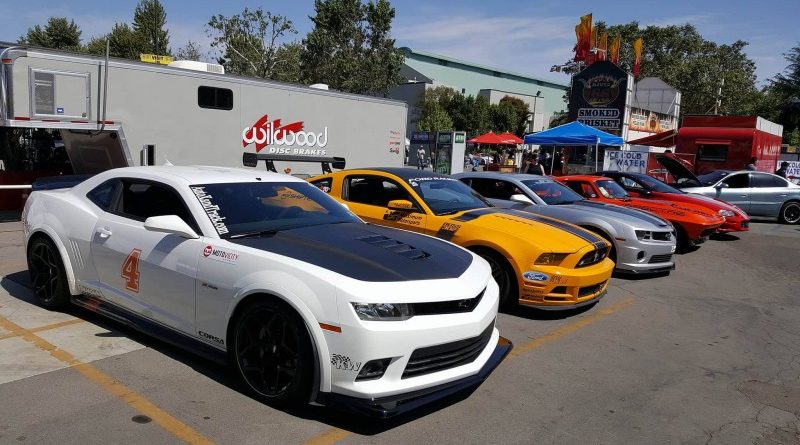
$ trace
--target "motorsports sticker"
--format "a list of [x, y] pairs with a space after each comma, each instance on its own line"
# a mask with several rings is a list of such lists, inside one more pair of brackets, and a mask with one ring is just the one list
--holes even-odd
[[213, 224], [219, 235], [227, 234], [229, 231], [224, 221], [226, 219], [224, 216], [220, 216], [219, 211], [219, 206], [214, 205], [212, 201], [213, 197], [205, 191], [205, 187], [191, 187], [193, 192], [200, 202], [204, 210]]
[[204, 257], [213, 259], [231, 264], [235, 264], [237, 262], [239, 255], [238, 253], [231, 252], [216, 248], [208, 244], [203, 251], [203, 255]]

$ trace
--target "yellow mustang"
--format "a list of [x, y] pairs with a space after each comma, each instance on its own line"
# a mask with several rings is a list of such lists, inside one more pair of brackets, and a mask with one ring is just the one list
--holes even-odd
[[449, 176], [407, 168], [383, 168], [347, 170], [310, 178], [310, 182], [336, 199], [347, 204], [350, 209], [367, 222], [419, 232], [439, 237], [471, 250], [488, 261], [500, 288], [501, 302], [507, 307], [518, 303], [548, 309], [567, 309], [595, 302], [605, 294], [614, 264], [607, 256], [610, 246], [606, 241], [593, 233], [559, 220], [513, 210], [495, 208], [463, 183]]

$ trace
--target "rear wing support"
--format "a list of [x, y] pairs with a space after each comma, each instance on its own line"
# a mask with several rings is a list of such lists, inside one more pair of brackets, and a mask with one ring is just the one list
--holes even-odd
[[344, 169], [346, 165], [346, 158], [338, 157], [293, 156], [291, 155], [265, 154], [250, 153], [246, 152], [243, 155], [243, 165], [247, 167], [257, 167], [259, 161], [265, 160], [267, 171], [277, 172], [273, 161], [297, 162], [316, 163], [321, 163], [322, 173], [332, 173], [331, 167], [338, 169]]

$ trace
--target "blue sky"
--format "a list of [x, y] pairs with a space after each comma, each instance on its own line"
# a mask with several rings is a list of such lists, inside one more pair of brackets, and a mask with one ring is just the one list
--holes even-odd
[[[542, 0], [477, 1], [473, 0], [393, 0], [397, 15], [392, 31], [398, 44], [549, 79], [567, 81], [566, 76], [549, 72], [549, 67], [569, 58], [574, 39], [574, 27], [580, 15], [593, 11], [595, 19], [614, 24], [636, 20], [643, 24], [661, 25], [690, 23], [696, 26], [705, 38], [721, 43], [729, 43], [739, 39], [750, 42], [746, 52], [756, 63], [760, 83], [783, 69], [786, 64], [782, 54], [800, 43], [800, 0], [723, 1], [715, 0], [672, 0], [667, 2], [629, 1], [590, 2], [586, 1]], [[83, 30], [84, 39], [107, 32], [115, 22], [130, 22], [137, 0], [28, 0], [24, 2], [0, 0], [0, 9], [7, 13], [0, 15], [0, 41], [14, 41], [33, 25], [45, 22], [50, 15], [73, 17]], [[206, 52], [210, 50], [204, 26], [213, 14], [230, 15], [241, 11], [244, 6], [263, 8], [291, 18], [300, 33], [293, 37], [299, 39], [312, 27], [308, 16], [313, 14], [313, 0], [251, 2], [231, 0], [162, 0], [167, 12], [173, 50], [191, 40], [199, 41]]]

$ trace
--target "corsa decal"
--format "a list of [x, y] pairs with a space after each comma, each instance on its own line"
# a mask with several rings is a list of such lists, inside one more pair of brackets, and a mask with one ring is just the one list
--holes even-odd
[[141, 249], [133, 249], [123, 262], [121, 269], [121, 276], [125, 281], [125, 288], [133, 292], [138, 293], [139, 291], [139, 280], [140, 276], [139, 269], [139, 261], [141, 253]]
[[449, 241], [452, 239], [461, 226], [457, 224], [449, 223], [444, 223], [437, 232], [435, 236], [444, 240]]

